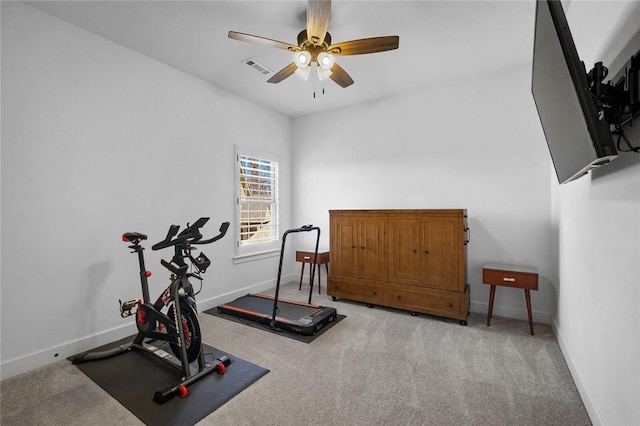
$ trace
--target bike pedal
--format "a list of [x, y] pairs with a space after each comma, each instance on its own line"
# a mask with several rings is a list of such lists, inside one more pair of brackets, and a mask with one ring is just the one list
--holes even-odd
[[123, 302], [119, 299], [120, 307], [120, 311], [121, 317], [125, 318], [134, 314], [136, 312], [132, 312], [132, 308], [133, 310], [136, 306], [137, 307], [138, 302], [135, 298], [134, 300], [131, 300]]

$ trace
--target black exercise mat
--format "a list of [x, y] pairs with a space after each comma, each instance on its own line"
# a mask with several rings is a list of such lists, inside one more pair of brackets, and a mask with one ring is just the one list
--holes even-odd
[[314, 335], [303, 335], [283, 330], [273, 330], [269, 325], [223, 313], [219, 313], [217, 307], [204, 311], [203, 313], [222, 318], [259, 329], [294, 339], [306, 343], [310, 343], [330, 329], [346, 317], [345, 315], [337, 314], [336, 320], [328, 324]]
[[[212, 347], [203, 344], [203, 350], [206, 355], [205, 359], [209, 362], [224, 355], [230, 359], [231, 363], [224, 374], [212, 373], [188, 387], [188, 394], [186, 398], [175, 397], [161, 405], [153, 401], [154, 392], [179, 382], [182, 376], [181, 371], [150, 355], [139, 351], [132, 350], [110, 358], [77, 364], [79, 369], [146, 424], [151, 425], [193, 425], [224, 404], [266, 374], [268, 370]], [[103, 350], [131, 342], [134, 336], [94, 349]], [[197, 371], [197, 363], [193, 363], [191, 371]], [[171, 352], [170, 348], [165, 344], [161, 349]]]

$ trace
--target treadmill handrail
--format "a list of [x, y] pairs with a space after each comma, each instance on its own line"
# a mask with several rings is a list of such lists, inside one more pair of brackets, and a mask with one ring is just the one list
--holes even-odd
[[317, 257], [320, 235], [320, 228], [312, 225], [305, 225], [298, 228], [290, 229], [284, 232], [282, 242], [280, 256], [278, 273], [273, 308], [271, 323], [271, 327], [275, 329], [277, 311], [278, 309], [278, 302], [280, 282], [282, 270], [285, 247], [286, 240], [288, 233], [308, 232], [316, 230], [317, 232], [316, 244], [314, 254], [314, 259], [312, 265], [309, 296], [308, 303], [311, 304], [313, 292], [313, 284], [315, 273], [315, 269], [317, 261]]

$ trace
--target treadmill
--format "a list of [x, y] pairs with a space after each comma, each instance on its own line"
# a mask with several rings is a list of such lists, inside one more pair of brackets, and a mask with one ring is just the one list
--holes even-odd
[[[275, 296], [260, 294], [248, 294], [229, 303], [216, 307], [219, 313], [230, 315], [268, 325], [274, 330], [279, 331], [283, 330], [303, 335], [313, 335], [326, 326], [337, 319], [337, 312], [335, 308], [312, 304], [313, 286], [320, 234], [320, 228], [312, 225], [306, 225], [299, 228], [287, 230], [284, 234], [281, 249]], [[311, 279], [308, 303], [292, 300], [279, 298], [279, 292], [285, 245], [289, 233], [317, 231], [316, 243], [311, 272]]]

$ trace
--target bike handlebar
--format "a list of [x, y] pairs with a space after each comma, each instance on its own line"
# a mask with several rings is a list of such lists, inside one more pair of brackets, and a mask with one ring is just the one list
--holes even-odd
[[231, 223], [227, 222], [223, 222], [220, 227], [219, 230], [219, 235], [207, 240], [201, 240], [192, 242], [192, 244], [201, 244], [199, 245], [208, 244], [214, 242], [224, 237]]
[[171, 225], [167, 234], [164, 240], [157, 243], [152, 246], [152, 250], [158, 250], [172, 246], [185, 243], [192, 244], [209, 244], [222, 238], [226, 233], [229, 226], [229, 222], [224, 222], [221, 226], [219, 235], [207, 240], [202, 240], [202, 234], [198, 231], [202, 227], [209, 221], [209, 217], [202, 217], [191, 225], [187, 224], [186, 228], [176, 236], [180, 227], [179, 225]]

